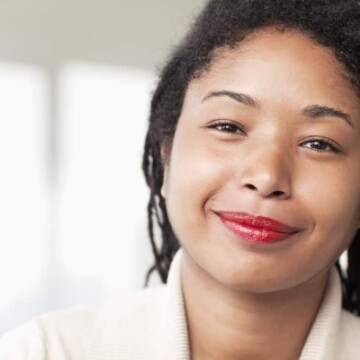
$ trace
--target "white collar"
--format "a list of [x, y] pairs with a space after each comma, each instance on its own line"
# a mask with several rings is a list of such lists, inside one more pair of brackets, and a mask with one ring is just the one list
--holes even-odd
[[[150, 288], [128, 296], [121, 300], [109, 302], [100, 312], [92, 332], [88, 360], [190, 360], [188, 334], [181, 285], [181, 261], [183, 249], [179, 249], [172, 262], [167, 284], [159, 288]], [[337, 334], [339, 330], [341, 310], [341, 282], [335, 266], [331, 270], [325, 294], [320, 308], [304, 346], [299, 360], [336, 360], [337, 342]]]

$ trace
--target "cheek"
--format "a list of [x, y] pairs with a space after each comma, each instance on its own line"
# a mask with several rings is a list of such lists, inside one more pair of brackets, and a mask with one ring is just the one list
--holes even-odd
[[184, 149], [178, 150], [174, 149], [168, 171], [167, 182], [166, 186], [167, 190], [167, 194], [166, 199], [168, 206], [173, 206], [180, 210], [191, 212], [193, 216], [197, 216], [203, 211], [207, 201], [223, 187], [226, 182], [226, 179], [230, 176], [230, 172], [224, 160], [217, 157], [213, 154], [209, 154], [198, 147], [190, 151]]
[[167, 170], [166, 183], [166, 202], [167, 210], [172, 226], [180, 241], [184, 238], [188, 238], [190, 231], [192, 235], [206, 229], [207, 214], [206, 214], [209, 204], [209, 198], [212, 202], [223, 190], [231, 176], [230, 166], [222, 154], [210, 151], [200, 144], [190, 146], [190, 141], [186, 144], [174, 141], [169, 166]]
[[324, 242], [328, 246], [324, 252], [331, 251], [335, 253], [342, 252], [347, 246], [354, 235], [359, 224], [360, 186], [358, 181], [354, 178], [353, 174], [347, 174], [346, 170], [333, 172], [322, 169], [321, 173], [319, 170], [310, 172], [313, 176], [309, 177], [304, 175], [294, 187], [295, 191], [294, 198], [299, 200], [303, 208], [304, 214], [308, 213], [308, 218], [311, 225], [310, 229], [311, 233], [309, 237], [315, 246], [324, 246]]

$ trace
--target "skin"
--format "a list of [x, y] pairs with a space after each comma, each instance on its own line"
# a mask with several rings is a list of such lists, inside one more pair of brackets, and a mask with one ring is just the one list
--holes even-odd
[[[170, 222], [184, 250], [182, 266], [182, 280], [189, 332], [192, 359], [257, 359], [294, 359], [299, 357], [324, 294], [330, 269], [350, 243], [360, 223], [360, 113], [359, 98], [345, 74], [343, 67], [330, 50], [315, 43], [302, 33], [292, 30], [280, 32], [271, 27], [254, 34], [244, 43], [233, 49], [219, 52], [210, 69], [189, 84], [170, 152], [163, 148], [162, 153], [165, 169], [162, 193], [165, 198]], [[240, 211], [272, 218], [300, 230], [278, 248], [255, 247], [241, 241], [223, 225], [214, 211]], [[310, 105], [329, 106], [348, 114], [351, 125], [342, 118], [332, 115], [316, 117], [303, 113], [303, 109]], [[210, 92], [223, 90], [246, 94], [258, 101], [258, 106], [249, 106], [227, 96], [207, 97]], [[317, 141], [319, 137], [333, 142], [337, 149]], [[230, 122], [230, 126], [214, 126], [219, 120]]]

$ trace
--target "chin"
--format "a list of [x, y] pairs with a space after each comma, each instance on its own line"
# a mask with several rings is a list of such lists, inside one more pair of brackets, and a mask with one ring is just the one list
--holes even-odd
[[215, 281], [220, 285], [234, 291], [238, 291], [249, 292], [259, 294], [271, 293], [288, 289], [296, 286], [301, 283], [301, 280], [296, 277], [289, 276], [289, 272], [285, 273], [269, 272], [268, 269], [253, 269], [253, 271], [244, 270], [239, 268], [235, 270], [233, 269], [222, 269], [222, 271], [214, 271], [210, 274]]

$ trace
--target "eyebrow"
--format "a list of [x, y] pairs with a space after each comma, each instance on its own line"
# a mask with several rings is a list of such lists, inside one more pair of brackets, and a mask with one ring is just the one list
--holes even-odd
[[234, 92], [232, 91], [223, 90], [221, 91], [214, 91], [209, 93], [202, 101], [203, 102], [211, 98], [216, 97], [228, 97], [245, 105], [253, 107], [260, 107], [258, 102], [250, 96], [246, 94]]
[[[351, 116], [347, 113], [338, 109], [333, 108], [329, 106], [317, 105], [308, 105], [302, 110], [302, 114], [308, 117], [313, 118], [330, 117], [334, 117], [342, 119], [349, 125], [353, 128], [354, 126], [351, 120]], [[260, 104], [257, 100], [246, 94], [225, 90], [219, 91], [213, 91], [206, 95], [202, 101], [203, 102], [215, 97], [228, 97], [244, 105], [256, 108], [260, 108]]]

